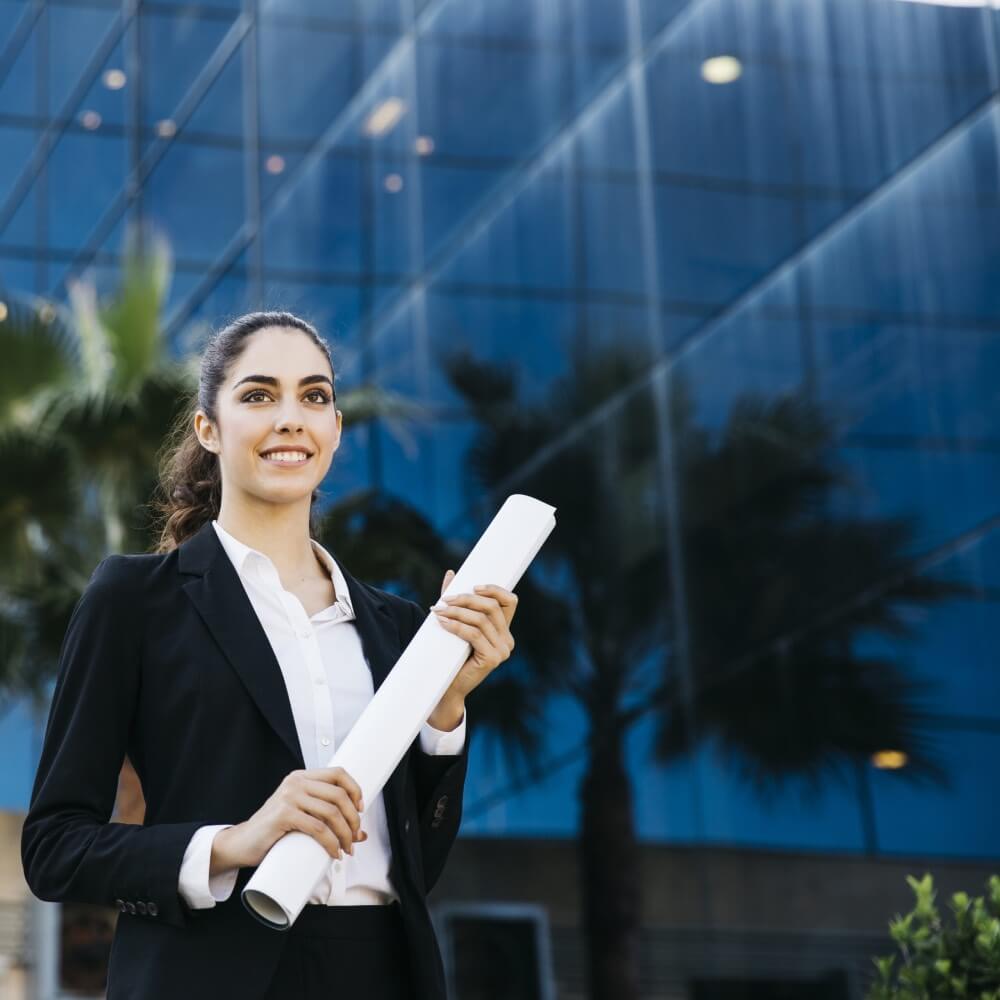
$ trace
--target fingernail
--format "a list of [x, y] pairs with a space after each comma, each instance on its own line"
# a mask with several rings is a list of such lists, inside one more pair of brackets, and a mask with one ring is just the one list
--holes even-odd
[[431, 610], [443, 610], [448, 606], [441, 601], [433, 605], [429, 606]]

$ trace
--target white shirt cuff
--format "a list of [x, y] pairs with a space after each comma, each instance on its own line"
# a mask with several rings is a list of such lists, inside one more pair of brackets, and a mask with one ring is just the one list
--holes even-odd
[[466, 711], [463, 711], [463, 715], [459, 725], [452, 731], [443, 731], [435, 728], [425, 721], [422, 725], [419, 736], [422, 750], [429, 755], [456, 755], [461, 753], [464, 746], [466, 733]]
[[217, 833], [234, 824], [204, 825], [197, 829], [188, 844], [181, 865], [179, 877], [179, 892], [192, 909], [210, 908], [229, 898], [234, 888], [240, 868], [232, 868], [213, 876], [209, 875], [213, 841]]

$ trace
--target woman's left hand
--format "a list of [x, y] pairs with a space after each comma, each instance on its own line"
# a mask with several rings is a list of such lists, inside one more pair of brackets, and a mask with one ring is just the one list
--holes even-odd
[[[471, 654], [461, 668], [443, 697], [442, 702], [464, 702], [465, 697], [483, 681], [501, 663], [509, 658], [515, 645], [509, 626], [515, 613], [518, 597], [514, 594], [494, 584], [474, 587], [475, 593], [464, 593], [440, 599], [448, 604], [444, 610], [434, 610], [442, 627], [468, 641], [472, 648]], [[442, 585], [441, 594], [446, 590], [455, 574], [450, 568], [446, 573]]]

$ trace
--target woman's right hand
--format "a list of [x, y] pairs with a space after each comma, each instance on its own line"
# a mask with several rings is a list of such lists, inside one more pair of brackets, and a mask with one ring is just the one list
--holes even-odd
[[353, 844], [367, 839], [367, 833], [361, 831], [362, 794], [360, 787], [341, 766], [291, 771], [274, 792], [249, 819], [219, 832], [213, 840], [211, 871], [235, 867], [255, 867], [260, 863], [273, 844], [288, 832], [299, 831], [315, 838], [333, 858], [340, 858], [342, 850], [354, 855]]

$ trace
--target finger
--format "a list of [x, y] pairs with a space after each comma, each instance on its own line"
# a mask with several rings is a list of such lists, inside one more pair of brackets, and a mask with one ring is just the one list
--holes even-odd
[[440, 593], [443, 594], [456, 574], [452, 569], [448, 569], [445, 574], [443, 580]]
[[452, 597], [442, 599], [447, 607], [467, 607], [479, 610], [488, 615], [499, 633], [502, 634], [508, 630], [509, 621], [502, 607], [495, 598], [471, 594], [459, 594]]
[[450, 631], [466, 639], [484, 657], [489, 660], [503, 660], [509, 655], [507, 645], [501, 638], [494, 625], [485, 614], [463, 608], [451, 607], [441, 612], [435, 612], [439, 617], [439, 622]]
[[361, 823], [361, 818], [346, 790], [320, 781], [307, 781], [305, 787], [309, 795], [328, 802], [336, 806], [340, 812], [344, 815], [351, 827], [352, 831], [356, 834], [360, 831]]
[[507, 590], [496, 585], [478, 585], [473, 588], [475, 593], [480, 594], [494, 598], [503, 610], [506, 618], [509, 623], [516, 609], [518, 601], [517, 595]]
[[361, 787], [350, 775], [347, 771], [340, 767], [318, 769], [320, 779], [344, 788], [349, 794], [354, 803], [356, 810], [363, 811], [364, 806]]
[[307, 796], [299, 804], [299, 808], [305, 813], [321, 820], [330, 830], [338, 842], [343, 851], [349, 854], [353, 854], [353, 832], [349, 823], [339, 808], [323, 799]]

